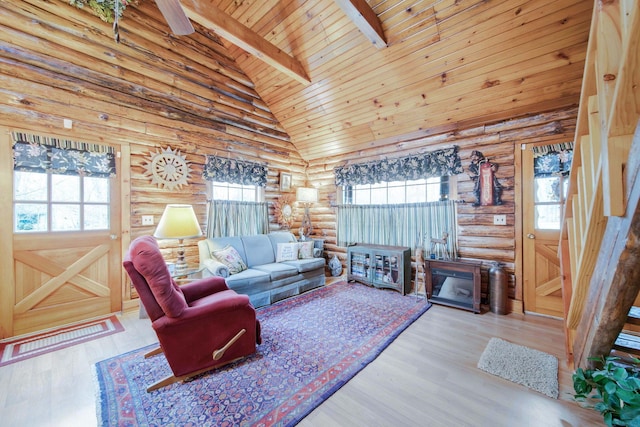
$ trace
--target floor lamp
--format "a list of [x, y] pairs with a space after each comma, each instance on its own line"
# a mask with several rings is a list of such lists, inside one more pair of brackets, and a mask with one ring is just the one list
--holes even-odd
[[312, 203], [316, 203], [318, 200], [318, 189], [309, 187], [298, 187], [296, 193], [296, 201], [304, 204], [304, 213], [302, 222], [301, 227], [301, 240], [303, 237], [305, 241], [313, 233], [313, 226], [312, 226], [309, 212], [309, 208]]
[[193, 208], [191, 205], [177, 204], [170, 204], [166, 206], [162, 216], [154, 233], [154, 237], [161, 239], [178, 239], [179, 243], [178, 252], [178, 258], [175, 267], [175, 276], [185, 275], [188, 269], [184, 254], [184, 247], [183, 240], [186, 238], [195, 238], [201, 236], [202, 232]]

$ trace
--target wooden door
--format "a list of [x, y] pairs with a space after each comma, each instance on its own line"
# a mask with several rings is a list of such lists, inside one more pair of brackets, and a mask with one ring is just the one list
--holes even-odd
[[529, 144], [522, 151], [522, 168], [523, 232], [523, 274], [524, 308], [526, 312], [536, 313], [560, 318], [564, 317], [563, 301], [562, 296], [560, 262], [558, 252], [562, 211], [564, 180], [559, 176], [559, 183], [553, 185], [559, 185], [559, 197], [549, 196], [549, 191], [544, 190], [548, 183], [534, 177], [534, 156], [532, 148], [535, 144]]
[[109, 196], [106, 209], [109, 213], [106, 223], [110, 229], [83, 231], [37, 232], [13, 232], [12, 246], [13, 260], [13, 281], [12, 304], [3, 302], [3, 307], [13, 309], [11, 318], [3, 317], [2, 333], [4, 338], [28, 333], [105, 315], [121, 310], [122, 305], [120, 221], [120, 185], [117, 177], [107, 178]]

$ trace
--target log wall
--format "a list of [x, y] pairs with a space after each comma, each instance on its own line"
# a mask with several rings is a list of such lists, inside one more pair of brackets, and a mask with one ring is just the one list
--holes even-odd
[[[125, 22], [136, 20], [136, 26], [122, 25], [120, 43], [114, 43], [111, 25], [102, 22], [88, 11], [69, 6], [66, 2], [29, 0], [20, 2], [0, 2], [0, 124], [11, 129], [115, 146], [119, 150], [124, 168], [120, 172], [123, 210], [122, 251], [126, 250], [131, 239], [144, 234], [152, 234], [156, 226], [141, 225], [141, 215], [153, 215], [156, 224], [167, 203], [188, 203], [194, 205], [204, 231], [206, 226], [207, 196], [202, 171], [207, 153], [267, 164], [269, 169], [265, 199], [271, 202], [279, 196], [279, 177], [281, 172], [291, 173], [293, 187], [306, 184], [305, 171], [306, 166], [276, 119], [254, 90], [252, 83], [236, 65], [214, 34], [198, 26], [198, 33], [186, 39], [170, 36], [154, 2], [144, 2], [137, 8], [128, 9]], [[180, 151], [191, 165], [189, 185], [171, 191], [153, 184], [145, 174], [150, 155], [168, 147]], [[190, 265], [198, 265], [196, 240], [186, 241], [186, 257]], [[177, 242], [162, 241], [161, 246], [167, 259], [175, 259]], [[12, 194], [11, 179], [3, 179], [0, 186], [3, 193]], [[63, 127], [64, 118], [74, 121], [71, 130]], [[129, 288], [123, 291], [125, 303], [130, 296]], [[271, 229], [280, 229], [274, 220]]]
[[[311, 208], [315, 236], [325, 238], [327, 259], [335, 253], [344, 260], [346, 248], [338, 247], [335, 240], [337, 191], [334, 183], [333, 168], [343, 164], [430, 151], [454, 144], [459, 145], [464, 168], [468, 167], [470, 151], [477, 149], [500, 166], [497, 176], [504, 187], [503, 206], [473, 208], [470, 204], [459, 205], [459, 254], [466, 258], [505, 262], [510, 276], [510, 295], [516, 311], [521, 311], [522, 290], [519, 286], [519, 219], [518, 180], [519, 144], [547, 140], [551, 143], [571, 139], [576, 111], [571, 109], [418, 137], [409, 137], [364, 149], [305, 162], [278, 121], [257, 93], [251, 81], [236, 64], [216, 35], [196, 24], [197, 33], [187, 38], [172, 37], [153, 2], [142, 2], [140, 7], [127, 9], [126, 20], [135, 21], [136, 25], [121, 25], [120, 44], [114, 43], [111, 25], [101, 22], [87, 11], [74, 8], [63, 1], [0, 2], [0, 124], [18, 130], [113, 145], [119, 148], [125, 167], [121, 172], [123, 217], [122, 246], [125, 251], [131, 238], [153, 232], [154, 227], [141, 225], [141, 215], [153, 215], [157, 223], [167, 202], [193, 203], [204, 230], [207, 212], [206, 186], [201, 177], [206, 154], [213, 154], [266, 163], [270, 169], [264, 198], [271, 203], [278, 197], [280, 172], [292, 173], [293, 186], [314, 185], [320, 189], [320, 201]], [[183, 153], [192, 166], [190, 185], [171, 191], [155, 186], [145, 174], [145, 163], [150, 154], [168, 146]], [[457, 181], [458, 198], [471, 201], [472, 185], [467, 175], [462, 173]], [[198, 262], [195, 241], [187, 241], [187, 260], [192, 265]], [[493, 227], [492, 216], [499, 213], [507, 215], [507, 227]], [[175, 258], [176, 242], [161, 242], [167, 258]], [[11, 191], [10, 179], [0, 183], [2, 191]], [[299, 209], [292, 230], [298, 230], [302, 214]], [[73, 119], [73, 129], [64, 129], [64, 118]], [[271, 230], [280, 229], [272, 216]]]
[[[466, 129], [458, 132], [444, 133], [419, 139], [401, 142], [388, 146], [373, 148], [352, 153], [348, 156], [338, 156], [309, 164], [309, 178], [320, 190], [322, 203], [310, 209], [317, 236], [325, 239], [325, 247], [328, 259], [336, 254], [345, 266], [347, 248], [336, 245], [336, 217], [337, 189], [334, 182], [334, 168], [346, 164], [370, 161], [386, 157], [400, 157], [420, 152], [431, 151], [455, 145], [460, 147], [459, 151], [465, 173], [456, 176], [458, 199], [466, 202], [457, 204], [459, 257], [483, 262], [483, 302], [487, 304], [488, 269], [493, 261], [502, 261], [509, 276], [509, 297], [512, 311], [523, 313], [522, 262], [520, 254], [521, 240], [520, 214], [522, 209], [520, 197], [520, 158], [521, 144], [540, 142], [557, 143], [571, 140], [575, 127], [576, 108], [548, 113]], [[499, 166], [496, 176], [503, 187], [502, 206], [471, 206], [475, 198], [473, 191], [473, 183], [467, 173], [472, 150], [480, 150], [485, 157]], [[507, 226], [493, 225], [493, 214], [506, 214]], [[411, 277], [415, 277], [415, 263]]]

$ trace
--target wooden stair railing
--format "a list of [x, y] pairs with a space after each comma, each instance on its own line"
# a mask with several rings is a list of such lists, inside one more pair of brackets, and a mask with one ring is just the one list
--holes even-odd
[[[623, 326], [628, 312], [640, 286], [628, 281], [625, 274], [634, 276], [633, 263], [640, 260], [640, 254], [625, 243], [626, 233], [635, 233], [632, 220], [640, 218], [640, 214], [636, 213], [637, 197], [635, 186], [637, 165], [628, 168], [632, 144], [640, 145], [634, 138], [640, 115], [640, 8], [636, 0], [595, 0], [574, 143], [574, 155], [559, 251], [562, 269], [568, 355], [579, 366], [587, 366], [589, 358], [608, 354]], [[617, 253], [617, 259], [602, 259]], [[635, 138], [640, 139], [640, 130]]]

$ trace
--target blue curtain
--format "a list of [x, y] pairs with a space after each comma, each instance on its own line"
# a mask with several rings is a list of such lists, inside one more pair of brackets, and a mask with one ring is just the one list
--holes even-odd
[[14, 141], [13, 149], [14, 153], [14, 169], [21, 171], [70, 175], [77, 175], [101, 177], [110, 177], [116, 175], [114, 149], [108, 146], [72, 141], [14, 132], [12, 136]]
[[356, 164], [335, 168], [335, 183], [339, 186], [346, 186], [372, 184], [383, 182], [414, 180], [435, 177], [450, 176], [463, 173], [457, 145], [453, 147], [432, 152], [400, 158], [386, 159], [374, 162]]
[[268, 204], [264, 202], [229, 201], [225, 200], [213, 200], [210, 205], [207, 228], [207, 237], [212, 238], [219, 237], [240, 236], [260, 234], [266, 234], [268, 231]]
[[259, 187], [266, 187], [267, 181], [267, 166], [257, 163], [238, 160], [214, 156], [207, 156], [203, 174], [205, 179], [211, 181], [233, 183], [231, 184], [251, 185]]
[[448, 233], [448, 250], [454, 257], [457, 253], [457, 233], [456, 210], [454, 201], [442, 201], [438, 202], [391, 205], [338, 205], [337, 222], [337, 235], [338, 245], [345, 246], [356, 243], [382, 244], [414, 248], [421, 243], [428, 255], [430, 252], [430, 238], [441, 238], [443, 233]]

